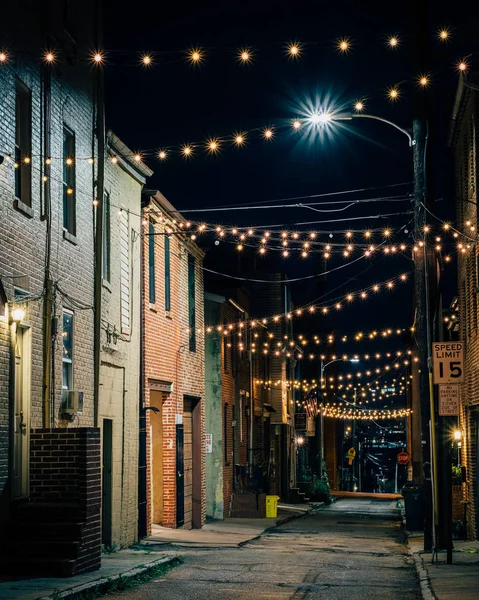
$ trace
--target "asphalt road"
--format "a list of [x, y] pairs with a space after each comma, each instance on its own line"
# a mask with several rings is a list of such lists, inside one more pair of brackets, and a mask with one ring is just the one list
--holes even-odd
[[411, 560], [401, 539], [400, 528], [393, 502], [382, 502], [367, 500], [343, 499], [333, 505], [269, 531], [239, 548], [199, 549], [180, 549], [185, 563], [172, 570], [165, 577], [118, 595], [119, 600], [209, 600], [224, 599], [247, 600], [286, 599], [297, 600], [324, 599], [333, 600], [392, 599], [411, 600], [420, 598], [419, 587]]

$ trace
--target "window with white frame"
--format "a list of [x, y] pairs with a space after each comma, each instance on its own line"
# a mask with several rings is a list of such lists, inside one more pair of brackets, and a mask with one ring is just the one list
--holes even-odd
[[73, 335], [74, 315], [73, 311], [65, 310], [63, 312], [62, 337], [62, 389], [67, 390], [73, 390], [73, 368], [74, 364], [73, 362], [74, 358], [73, 353]]

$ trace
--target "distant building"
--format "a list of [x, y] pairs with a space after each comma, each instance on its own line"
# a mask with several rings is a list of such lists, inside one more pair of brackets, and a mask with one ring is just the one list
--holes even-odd
[[112, 132], [108, 132], [107, 140], [109, 160], [105, 164], [105, 191], [103, 205], [102, 294], [101, 351], [99, 402], [99, 425], [101, 432], [103, 464], [102, 475], [102, 543], [106, 546], [126, 547], [138, 540], [138, 419], [140, 403], [141, 279], [141, 246], [142, 242], [141, 193], [147, 177], [152, 176], [152, 171], [144, 164], [135, 160], [133, 152]]
[[143, 332], [142, 336], [143, 396], [140, 423], [140, 494], [139, 501], [140, 535], [146, 535], [154, 523], [169, 527], [199, 528], [204, 524], [206, 516], [206, 486], [204, 430], [205, 418], [205, 380], [203, 280], [203, 253], [188, 233], [179, 227], [182, 217], [160, 192], [145, 192], [143, 202]]
[[[477, 463], [479, 432], [479, 336], [478, 327], [479, 251], [478, 244], [471, 241], [469, 250], [464, 254], [458, 253], [458, 305], [454, 302], [449, 316], [454, 335], [458, 335], [455, 321], [459, 320], [459, 339], [465, 343], [465, 363], [464, 367], [465, 381], [461, 386], [461, 410], [459, 426], [463, 436], [461, 443], [462, 464], [466, 466], [466, 481], [463, 485], [467, 517], [467, 532], [470, 539], [479, 538], [479, 496]], [[467, 85], [471, 81], [477, 87], [478, 78], [474, 74], [466, 79], [460, 78], [453, 114], [452, 145], [455, 161], [456, 183], [456, 201], [457, 227], [462, 228], [468, 219], [477, 224], [478, 215], [477, 209], [478, 139], [479, 134], [478, 127], [479, 115], [477, 103], [477, 93]]]

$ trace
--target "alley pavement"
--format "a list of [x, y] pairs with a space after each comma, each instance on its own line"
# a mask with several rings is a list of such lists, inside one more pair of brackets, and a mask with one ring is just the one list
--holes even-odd
[[402, 539], [399, 517], [395, 501], [345, 498], [305, 516], [265, 532], [257, 538], [235, 548], [182, 548], [181, 553], [184, 563], [166, 575], [140, 587], [118, 595], [120, 600], [153, 600], [164, 598], [171, 600], [201, 600], [230, 599], [247, 600], [286, 599], [297, 600], [322, 599], [334, 600], [391, 599], [411, 600], [421, 598], [420, 590], [412, 559]]

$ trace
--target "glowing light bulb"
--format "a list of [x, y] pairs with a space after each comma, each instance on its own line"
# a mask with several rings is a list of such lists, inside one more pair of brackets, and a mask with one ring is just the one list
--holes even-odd
[[94, 163], [94, 159], [95, 158], [91, 157], [89, 158], [88, 159], [88, 164], [93, 165]]
[[31, 158], [27, 156], [27, 158], [26, 156], [23, 160], [23, 162], [26, 164], [30, 164], [31, 160]]
[[216, 153], [219, 149], [220, 145], [218, 141], [219, 140], [214, 139], [210, 139], [207, 144], [207, 148], [209, 153]]
[[44, 182], [48, 181], [48, 177], [45, 175], [42, 176], [42, 181]]
[[399, 44], [399, 40], [397, 36], [390, 36], [388, 40], [388, 45], [393, 48], [397, 47]]
[[51, 163], [51, 158], [46, 158], [45, 160], [45, 164], [48, 165], [52, 164]]
[[238, 244], [237, 246], [237, 250], [240, 251], [244, 250], [243, 249], [243, 245], [242, 244]]
[[457, 67], [460, 72], [464, 72], [466, 71], [468, 67], [467, 63], [463, 60], [457, 64]]
[[67, 188], [67, 193], [68, 195], [72, 195], [73, 193], [73, 189], [71, 188]]
[[424, 75], [423, 75], [419, 77], [418, 81], [420, 86], [422, 87], [426, 87], [429, 85], [430, 81], [428, 76]]
[[239, 146], [243, 145], [245, 142], [245, 135], [243, 134], [237, 134], [236, 136], [235, 134], [234, 140], [235, 144]]
[[338, 41], [337, 46], [338, 50], [342, 53], [347, 53], [350, 49], [351, 44], [348, 38], [343, 38], [339, 40]]
[[163, 150], [160, 150], [158, 154], [159, 159], [161, 160], [165, 160], [167, 157], [167, 152]]
[[117, 164], [118, 162], [118, 158], [115, 156], [114, 155], [111, 159], [112, 164]]
[[96, 64], [100, 64], [103, 62], [104, 58], [102, 54], [103, 53], [97, 52], [93, 54], [92, 59]]
[[331, 115], [328, 113], [323, 111], [319, 111], [321, 112], [313, 113], [309, 118], [310, 122], [314, 124], [324, 124], [330, 121], [331, 121]]
[[400, 94], [399, 95], [399, 91], [397, 87], [393, 87], [388, 89], [388, 95], [390, 100], [394, 101], [398, 99]]
[[192, 63], [199, 63], [202, 61], [203, 57], [202, 52], [198, 49], [191, 49], [189, 53], [189, 58]]
[[141, 60], [143, 65], [148, 66], [152, 64], [152, 59], [150, 55], [144, 55]]
[[268, 128], [266, 129], [265, 129], [263, 133], [263, 137], [266, 139], [270, 139], [273, 137], [273, 133], [272, 129]]
[[8, 58], [7, 54], [3, 51], [1, 51], [0, 54], [0, 63], [4, 63], [6, 62]]
[[291, 43], [288, 47], [288, 52], [290, 56], [294, 58], [298, 57], [301, 51], [299, 45], [296, 43]]
[[54, 53], [49, 51], [44, 54], [44, 60], [49, 63], [53, 63], [55, 60], [55, 55], [53, 54]]
[[295, 120], [292, 122], [292, 126], [295, 130], [299, 130], [301, 127], [301, 122], [299, 120]]
[[248, 49], [242, 49], [239, 53], [239, 59], [241, 62], [246, 63], [250, 61], [252, 56], [251, 53], [252, 52]]
[[441, 41], [445, 41], [449, 39], [450, 35], [450, 31], [446, 28], [441, 28], [438, 33], [438, 37]]
[[364, 110], [365, 106], [363, 101], [356, 101], [354, 105], [354, 109], [358, 112], [360, 112]]
[[183, 156], [188, 157], [192, 155], [192, 147], [188, 145], [184, 145], [181, 149]]
[[383, 233], [384, 237], [388, 238], [391, 234], [391, 230], [387, 229], [385, 229]]

